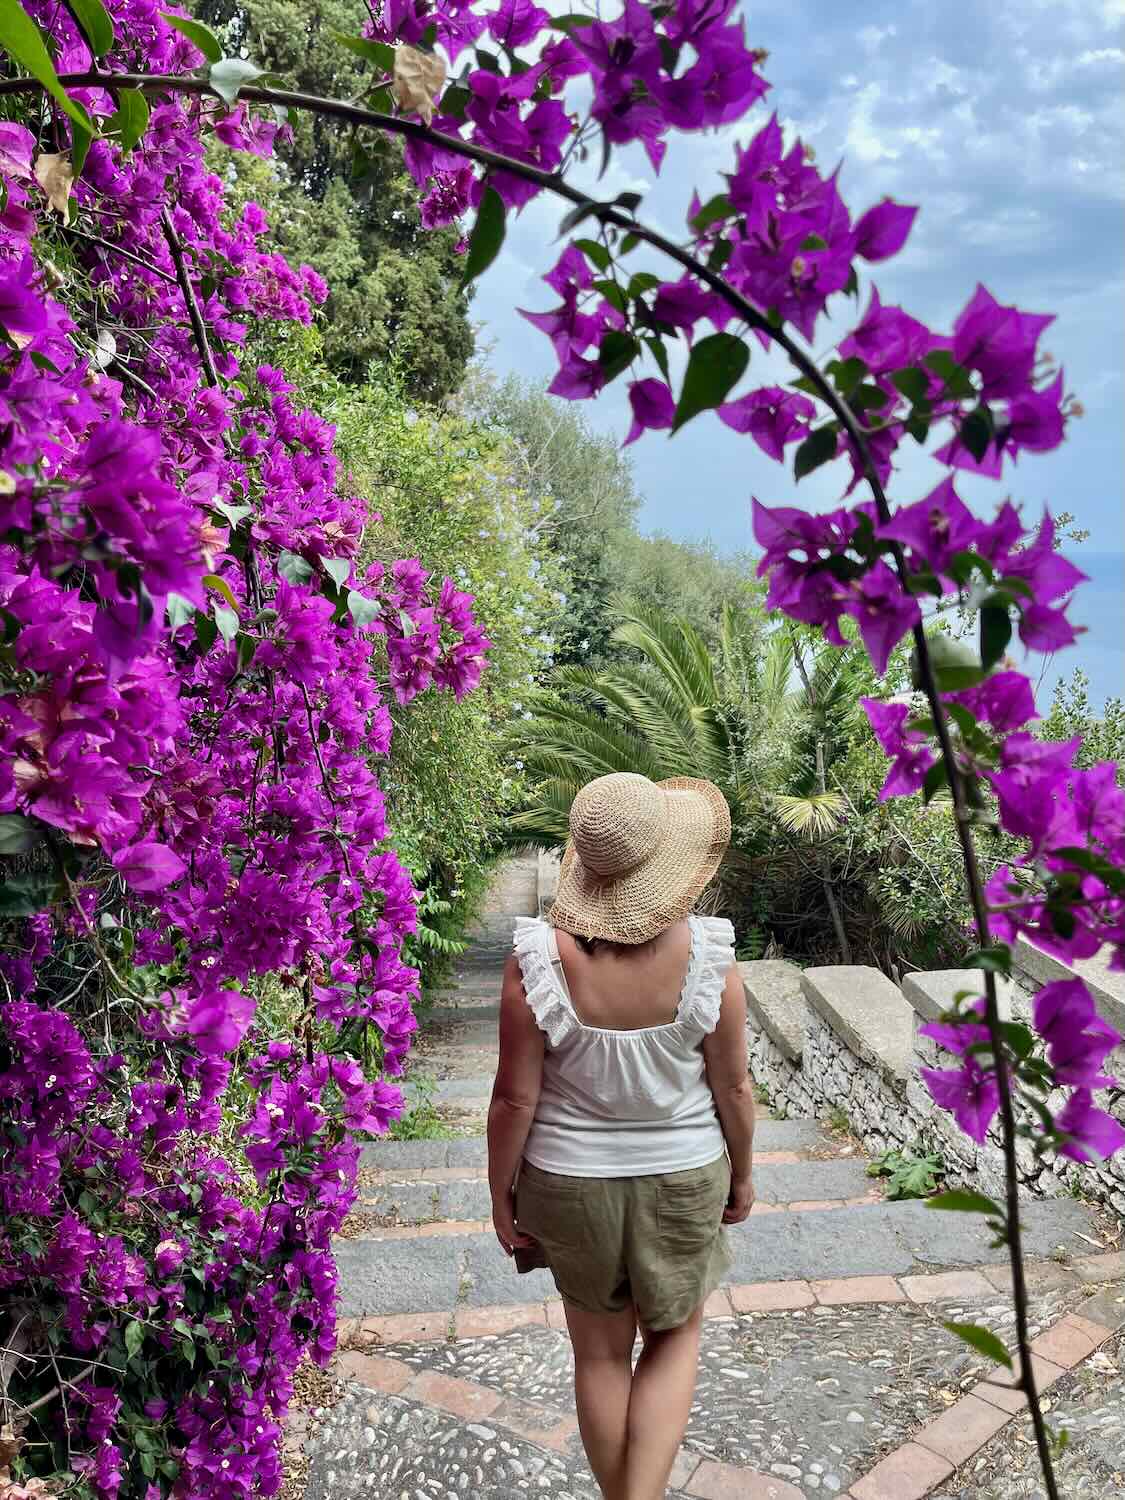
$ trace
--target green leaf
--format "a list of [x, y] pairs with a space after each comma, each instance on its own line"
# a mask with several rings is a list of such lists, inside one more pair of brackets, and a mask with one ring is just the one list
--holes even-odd
[[623, 289], [615, 281], [608, 279], [600, 279], [593, 282], [592, 289], [598, 291], [603, 298], [620, 313], [625, 314], [628, 304], [628, 299]]
[[371, 624], [382, 616], [382, 608], [379, 602], [357, 591], [350, 591], [347, 596], [347, 607], [357, 627], [361, 629]]
[[308, 582], [313, 576], [313, 569], [311, 565], [305, 558], [291, 551], [285, 550], [280, 553], [277, 562], [277, 570], [280, 576], [293, 585], [302, 585]]
[[232, 527], [237, 527], [245, 518], [251, 514], [251, 505], [232, 505], [220, 499], [216, 499], [211, 502], [211, 509], [225, 518]]
[[598, 355], [599, 362], [608, 383], [620, 375], [636, 358], [641, 350], [638, 341], [631, 335], [619, 330], [610, 330], [603, 338]]
[[670, 382], [670, 368], [667, 353], [663, 341], [660, 337], [654, 335], [644, 337], [643, 342], [649, 350], [657, 364], [666, 382]]
[[1007, 944], [998, 943], [981, 948], [971, 953], [964, 961], [966, 967], [1007, 975], [1011, 974], [1011, 952]]
[[[869, 371], [864, 360], [855, 355], [845, 360], [833, 360], [827, 365], [826, 370], [841, 395], [848, 399]], [[810, 389], [812, 394], [819, 394], [815, 382], [802, 383], [801, 389]]]
[[116, 94], [118, 106], [116, 112], [107, 120], [105, 128], [107, 133], [116, 135], [121, 152], [125, 156], [133, 149], [143, 136], [148, 125], [150, 114], [148, 103], [143, 93], [135, 89], [119, 89]]
[[565, 32], [569, 32], [574, 29], [591, 25], [598, 19], [594, 15], [579, 13], [570, 13], [551, 19], [549, 23], [551, 27]]
[[801, 244], [800, 249], [807, 252], [814, 252], [826, 250], [828, 246], [827, 242], [818, 234], [810, 233]]
[[169, 630], [174, 633], [192, 620], [196, 612], [196, 607], [188, 600], [173, 591], [167, 596], [166, 607], [166, 615]]
[[237, 600], [228, 582], [220, 576], [215, 574], [205, 574], [202, 579], [204, 586], [222, 596], [237, 615], [239, 607]]
[[971, 1190], [959, 1189], [946, 1191], [927, 1200], [927, 1208], [961, 1212], [982, 1213], [1002, 1219], [1004, 1216], [1002, 1208], [996, 1202], [985, 1195]]
[[616, 205], [621, 207], [628, 213], [635, 214], [643, 200], [643, 195], [633, 191], [627, 191], [618, 194], [614, 201]]
[[701, 232], [713, 223], [722, 221], [732, 216], [734, 210], [728, 195], [720, 194], [711, 198], [690, 221], [690, 227], [698, 233]]
[[972, 398], [976, 393], [968, 371], [956, 361], [949, 351], [938, 349], [924, 356], [923, 363], [945, 381], [945, 394], [960, 399]]
[[994, 427], [991, 412], [983, 403], [967, 416], [961, 424], [959, 435], [962, 444], [979, 463], [983, 460], [993, 439]]
[[210, 67], [208, 78], [211, 87], [229, 107], [233, 107], [237, 101], [241, 88], [264, 75], [264, 70], [247, 60], [234, 57], [224, 57]]
[[218, 628], [214, 618], [198, 610], [195, 615], [194, 626], [197, 646], [201, 654], [206, 654], [214, 644], [218, 636]]
[[715, 244], [708, 258], [707, 265], [709, 270], [718, 273], [722, 271], [733, 253], [734, 245], [729, 239], [720, 239]]
[[416, 624], [411, 615], [401, 608], [399, 611], [399, 624], [404, 638], [410, 639], [415, 635], [417, 628]]
[[837, 449], [837, 430], [834, 423], [830, 423], [815, 430], [801, 443], [796, 452], [794, 463], [795, 478], [799, 480], [807, 475], [835, 456]]
[[124, 1333], [124, 1341], [127, 1354], [130, 1359], [135, 1358], [143, 1344], [145, 1337], [145, 1329], [141, 1322], [133, 1320], [126, 1325]]
[[213, 615], [218, 632], [228, 644], [233, 641], [239, 630], [239, 617], [236, 611], [223, 606], [215, 605]]
[[503, 201], [493, 186], [488, 186], [483, 195], [465, 258], [461, 281], [462, 287], [466, 286], [482, 274], [495, 260], [502, 246], [506, 231], [506, 214]]
[[0, 884], [0, 917], [24, 917], [32, 915], [49, 905], [56, 899], [59, 890], [57, 878], [53, 875], [40, 873], [7, 880]]
[[939, 791], [948, 785], [948, 771], [944, 760], [938, 760], [930, 768], [926, 774], [922, 789], [925, 804], [929, 804]]
[[215, 34], [205, 25], [189, 18], [168, 13], [161, 13], [162, 19], [189, 39], [211, 64], [217, 64], [223, 59], [223, 48]]
[[946, 1321], [943, 1326], [977, 1351], [1009, 1370], [1013, 1369], [1012, 1360], [1005, 1346], [999, 1338], [989, 1330], [979, 1325]]
[[100, 0], [68, 0], [69, 5], [87, 40], [95, 57], [101, 57], [112, 48], [115, 38], [114, 27], [111, 19]]
[[393, 73], [395, 57], [395, 48], [389, 44], [372, 40], [359, 36], [352, 36], [337, 32], [336, 39], [358, 56], [372, 63], [387, 73]]
[[12, 856], [26, 853], [40, 841], [44, 833], [44, 826], [36, 820], [19, 813], [0, 815], [0, 855]]
[[567, 236], [580, 224], [593, 214], [597, 208], [597, 203], [590, 201], [578, 205], [565, 214], [559, 225], [559, 239]]
[[598, 241], [587, 238], [575, 240], [575, 245], [600, 271], [606, 271], [610, 266], [612, 257], [608, 249]]
[[876, 410], [886, 406], [890, 399], [888, 393], [878, 386], [873, 384], [860, 385], [849, 398], [849, 403], [855, 411], [860, 413], [870, 410]]
[[257, 649], [258, 643], [254, 637], [245, 632], [239, 632], [235, 639], [235, 644], [238, 670], [243, 673], [248, 670], [252, 662]]
[[91, 134], [95, 134], [95, 127], [84, 108], [68, 96], [60, 83], [39, 29], [26, 13], [18, 0], [0, 0], [0, 47], [15, 61], [34, 77], [65, 111], [74, 123]]
[[980, 611], [980, 654], [982, 667], [987, 670], [993, 667], [1002, 658], [1012, 636], [1012, 621], [1007, 607], [987, 603]]
[[635, 300], [640, 297], [646, 292], [652, 290], [661, 284], [660, 278], [649, 272], [638, 272], [632, 276], [628, 284], [627, 291], [628, 297]]
[[343, 588], [346, 584], [351, 572], [352, 566], [351, 560], [347, 558], [321, 557], [321, 563], [326, 572], [339, 588]]
[[685, 373], [672, 428], [673, 434], [700, 412], [721, 405], [747, 368], [750, 357], [749, 348], [742, 340], [731, 334], [723, 332], [706, 337], [694, 344]]
[[897, 370], [889, 377], [895, 386], [913, 405], [924, 401], [928, 398], [929, 384], [926, 374], [915, 366]]

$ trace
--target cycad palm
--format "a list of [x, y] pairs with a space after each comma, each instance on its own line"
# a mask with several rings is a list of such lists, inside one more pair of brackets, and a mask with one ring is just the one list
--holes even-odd
[[596, 776], [623, 771], [640, 773], [656, 780], [680, 776], [704, 777], [718, 784], [737, 815], [749, 792], [741, 746], [746, 740], [744, 719], [749, 682], [739, 680], [754, 662], [749, 638], [761, 634], [758, 621], [728, 612], [716, 663], [700, 633], [688, 622], [635, 606], [622, 616], [613, 643], [634, 653], [601, 672], [569, 666], [554, 673], [550, 689], [537, 693], [531, 706], [535, 715], [512, 741], [536, 787], [535, 804], [514, 816], [509, 824], [512, 841], [552, 847], [565, 841], [569, 807], [578, 789]]

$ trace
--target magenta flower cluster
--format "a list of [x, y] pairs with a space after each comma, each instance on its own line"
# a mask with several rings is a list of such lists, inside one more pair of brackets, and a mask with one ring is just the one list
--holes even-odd
[[[390, 701], [404, 705], [432, 685], [462, 695], [477, 685], [489, 648], [467, 596], [410, 560], [358, 572], [354, 561], [367, 507], [340, 482], [331, 426], [299, 404], [282, 370], [243, 364], [248, 326], [260, 319], [307, 323], [327, 292], [319, 277], [269, 251], [265, 217], [253, 203], [233, 218], [202, 154], [213, 120], [229, 145], [268, 152], [276, 125], [211, 102], [155, 99], [144, 138], [123, 153], [110, 126], [119, 100], [100, 87], [80, 96], [107, 134], [92, 143], [70, 205], [77, 276], [51, 262], [50, 209], [34, 168], [56, 141], [36, 102], [23, 123], [0, 121], [0, 535], [0, 675], [0, 819], [6, 868], [0, 1018], [0, 1341], [11, 1348], [18, 1473], [52, 1475], [62, 1453], [72, 1494], [226, 1499], [278, 1490], [281, 1429], [300, 1358], [327, 1361], [335, 1342], [333, 1237], [354, 1199], [359, 1137], [384, 1132], [403, 1102], [393, 1082], [412, 1039], [417, 975], [402, 961], [402, 941], [415, 927], [413, 884], [390, 844], [377, 763], [391, 745]], [[147, 0], [118, 0], [112, 67], [188, 71], [198, 54]], [[256, 1025], [256, 988], [266, 975], [288, 987], [303, 1018], [298, 1044], [265, 1041]], [[63, 69], [87, 67], [90, 54], [65, 7], [31, 6]], [[242, 1169], [215, 1147], [225, 1106], [246, 1109]], [[208, 336], [206, 353], [192, 331], [176, 260], [180, 257]], [[381, 1066], [365, 1071], [340, 1041], [347, 1024], [353, 1052], [365, 1035]], [[237, 1053], [240, 1097], [227, 1096]]]

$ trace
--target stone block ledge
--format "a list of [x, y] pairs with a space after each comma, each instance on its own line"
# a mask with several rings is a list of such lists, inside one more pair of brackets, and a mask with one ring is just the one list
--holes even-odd
[[1017, 973], [1032, 981], [1035, 987], [1057, 980], [1080, 978], [1089, 989], [1100, 1016], [1120, 1032], [1125, 1032], [1125, 973], [1109, 969], [1108, 948], [1089, 959], [1067, 963], [1050, 955], [1020, 935], [1013, 946], [1013, 965]]
[[[931, 972], [917, 972], [906, 975], [902, 982], [902, 994], [922, 1022], [938, 1021], [944, 1012], [955, 1009], [957, 994], [967, 992], [984, 994], [984, 972], [979, 969], [957, 969]], [[1006, 1020], [1011, 1018], [1011, 983], [1002, 977], [998, 981], [998, 1000], [1002, 1018]]]
[[762, 960], [741, 963], [737, 966], [743, 980], [751, 1028], [763, 1030], [785, 1057], [799, 1067], [808, 1023], [808, 1008], [803, 990], [801, 970], [795, 965], [782, 960]]
[[832, 966], [807, 969], [802, 976], [802, 987], [809, 1006], [856, 1057], [876, 1069], [892, 1084], [903, 1088], [913, 1068], [914, 1011], [896, 985], [878, 969], [865, 966]]

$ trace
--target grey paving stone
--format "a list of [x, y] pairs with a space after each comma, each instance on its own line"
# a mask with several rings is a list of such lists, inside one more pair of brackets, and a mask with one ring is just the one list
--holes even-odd
[[462, 1265], [469, 1237], [435, 1236], [396, 1240], [337, 1240], [333, 1247], [338, 1269], [339, 1307], [341, 1317], [356, 1317], [413, 1312], [435, 1312], [453, 1309], [457, 1299]]
[[443, 1140], [410, 1140], [404, 1141], [386, 1140], [376, 1142], [363, 1147], [361, 1154], [361, 1167], [382, 1170], [417, 1169], [446, 1166], [450, 1142]]
[[862, 1195], [875, 1186], [874, 1181], [866, 1176], [866, 1161], [853, 1157], [802, 1162], [794, 1164], [764, 1164], [754, 1167], [754, 1180], [757, 1196], [762, 1201], [775, 1203], [852, 1198]]
[[756, 1153], [775, 1151], [808, 1151], [831, 1147], [830, 1139], [815, 1121], [759, 1119], [755, 1124], [754, 1147]]
[[362, 1206], [391, 1221], [403, 1224], [414, 1224], [451, 1216], [446, 1213], [438, 1183], [412, 1182], [394, 1183], [362, 1191], [360, 1201]]
[[407, 1084], [404, 1091], [408, 1104], [419, 1099], [428, 1097], [437, 1103], [469, 1099], [486, 1098], [491, 1094], [493, 1075], [473, 1075], [467, 1078], [444, 1079], [432, 1086]]
[[449, 1142], [448, 1164], [450, 1167], [465, 1166], [485, 1166], [487, 1162], [487, 1144], [483, 1138], [469, 1138]]
[[516, 1272], [511, 1261], [500, 1248], [494, 1234], [488, 1233], [467, 1238], [465, 1263], [467, 1290], [463, 1290], [463, 1298], [469, 1306], [523, 1305], [542, 1301], [558, 1295], [549, 1271], [537, 1270], [522, 1275]]

